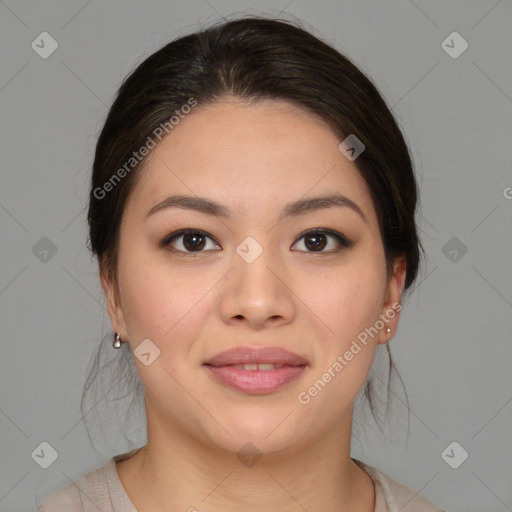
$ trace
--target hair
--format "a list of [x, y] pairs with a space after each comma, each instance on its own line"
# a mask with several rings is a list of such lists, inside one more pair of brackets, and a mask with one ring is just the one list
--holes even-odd
[[[90, 251], [98, 258], [99, 267], [114, 285], [118, 297], [117, 261], [121, 220], [125, 203], [148, 159], [133, 163], [133, 152], [147, 143], [148, 137], [193, 99], [202, 106], [233, 97], [250, 103], [267, 100], [284, 100], [323, 120], [341, 140], [354, 133], [366, 147], [354, 162], [369, 189], [377, 215], [385, 256], [387, 277], [392, 275], [394, 257], [404, 255], [406, 262], [404, 299], [416, 279], [423, 249], [417, 233], [415, 218], [418, 190], [409, 150], [397, 122], [373, 83], [351, 60], [295, 23], [285, 20], [248, 16], [220, 23], [170, 42], [141, 62], [122, 82], [97, 141], [92, 173], [88, 213]], [[132, 394], [132, 404], [143, 397], [143, 388], [126, 342], [120, 351], [112, 350], [110, 336], [103, 339], [89, 368], [81, 402], [83, 417], [85, 398], [104, 367], [112, 381], [101, 388], [105, 398], [117, 388]], [[365, 384], [363, 392], [375, 420], [382, 432], [375, 410], [375, 383], [371, 374]], [[108, 182], [112, 183], [115, 171], [124, 167], [130, 160], [132, 167], [109, 191], [107, 201], [97, 192]], [[388, 412], [392, 372], [398, 373], [386, 342], [389, 363], [386, 416]], [[115, 353], [110, 362], [100, 367], [101, 351], [104, 346], [108, 354]]]

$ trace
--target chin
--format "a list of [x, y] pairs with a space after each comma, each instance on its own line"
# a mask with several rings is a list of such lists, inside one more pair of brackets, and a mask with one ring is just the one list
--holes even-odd
[[287, 419], [283, 421], [288, 413], [284, 413], [278, 417], [274, 414], [250, 414], [233, 417], [230, 422], [226, 417], [219, 418], [219, 422], [224, 428], [219, 427], [217, 423], [208, 434], [209, 442], [218, 448], [238, 454], [242, 450], [253, 450], [262, 454], [279, 452], [289, 449], [300, 441], [301, 434], [298, 430], [294, 430], [292, 422], [298, 418], [291, 419], [292, 415]]

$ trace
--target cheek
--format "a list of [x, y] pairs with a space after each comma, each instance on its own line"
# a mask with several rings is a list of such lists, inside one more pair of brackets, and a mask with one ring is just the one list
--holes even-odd
[[174, 354], [187, 348], [187, 339], [191, 341], [202, 323], [200, 319], [208, 301], [203, 298], [211, 286], [199, 273], [179, 272], [169, 263], [162, 259], [141, 252], [134, 251], [118, 263], [121, 286], [121, 295], [127, 328], [132, 338], [139, 341], [148, 338], [159, 347], [163, 354], [167, 347], [173, 346], [173, 351], [168, 351]]
[[367, 377], [373, 361], [377, 344], [374, 335], [368, 334], [370, 327], [374, 325], [379, 316], [385, 283], [385, 265], [377, 258], [361, 256], [356, 264], [347, 266], [328, 279], [323, 280], [323, 289], [317, 288], [307, 305], [321, 317], [322, 335], [318, 339], [316, 354], [317, 363], [309, 383], [316, 387], [311, 391], [323, 395], [315, 400], [317, 404], [338, 403], [331, 414], [336, 415], [340, 408], [347, 407], [360, 390]]
[[335, 340], [335, 345], [340, 349], [367, 327], [373, 324], [379, 316], [385, 284], [384, 266], [373, 260], [354, 266], [348, 266], [318, 282], [305, 297], [307, 297], [306, 303], [313, 312], [322, 320], [321, 324], [325, 327], [326, 334], [331, 340]]
[[321, 330], [326, 334], [318, 339], [316, 364], [313, 373], [307, 383], [309, 387], [303, 390], [299, 400], [311, 400], [312, 407], [329, 420], [335, 421], [341, 411], [349, 407], [364, 384], [372, 365], [376, 348], [376, 338], [367, 334], [369, 328], [373, 326], [380, 312], [384, 281], [381, 267], [373, 261], [374, 267], [365, 264], [361, 266], [361, 271], [356, 271], [354, 267], [338, 274], [335, 281], [331, 278], [328, 288], [324, 288], [324, 293], [318, 290], [311, 298], [311, 309], [320, 313], [322, 325], [330, 327]]

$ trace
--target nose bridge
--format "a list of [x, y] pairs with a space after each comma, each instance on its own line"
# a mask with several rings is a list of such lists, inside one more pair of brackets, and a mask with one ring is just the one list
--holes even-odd
[[230, 321], [230, 319], [243, 317], [254, 327], [262, 324], [271, 318], [275, 321], [278, 317], [283, 321], [289, 321], [293, 313], [293, 303], [291, 293], [283, 283], [283, 279], [280, 275], [282, 267], [280, 264], [278, 251], [264, 245], [271, 239], [262, 235], [259, 239], [265, 238], [262, 244], [253, 236], [246, 236], [235, 249], [236, 254], [233, 255], [233, 268], [229, 276], [222, 303], [222, 314], [225, 321]]

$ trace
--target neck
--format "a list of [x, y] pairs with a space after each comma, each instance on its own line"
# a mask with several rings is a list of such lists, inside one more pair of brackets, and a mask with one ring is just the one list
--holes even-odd
[[117, 463], [118, 475], [129, 497], [138, 510], [169, 512], [177, 510], [190, 511], [233, 512], [241, 510], [249, 512], [294, 512], [298, 510], [324, 510], [330, 512], [374, 512], [375, 495], [372, 479], [350, 459], [351, 415], [348, 419], [307, 444], [278, 452], [264, 454], [258, 459], [244, 459], [245, 464], [232, 452], [203, 444], [180, 431], [157, 428], [148, 415], [148, 441], [145, 447], [130, 459]]

